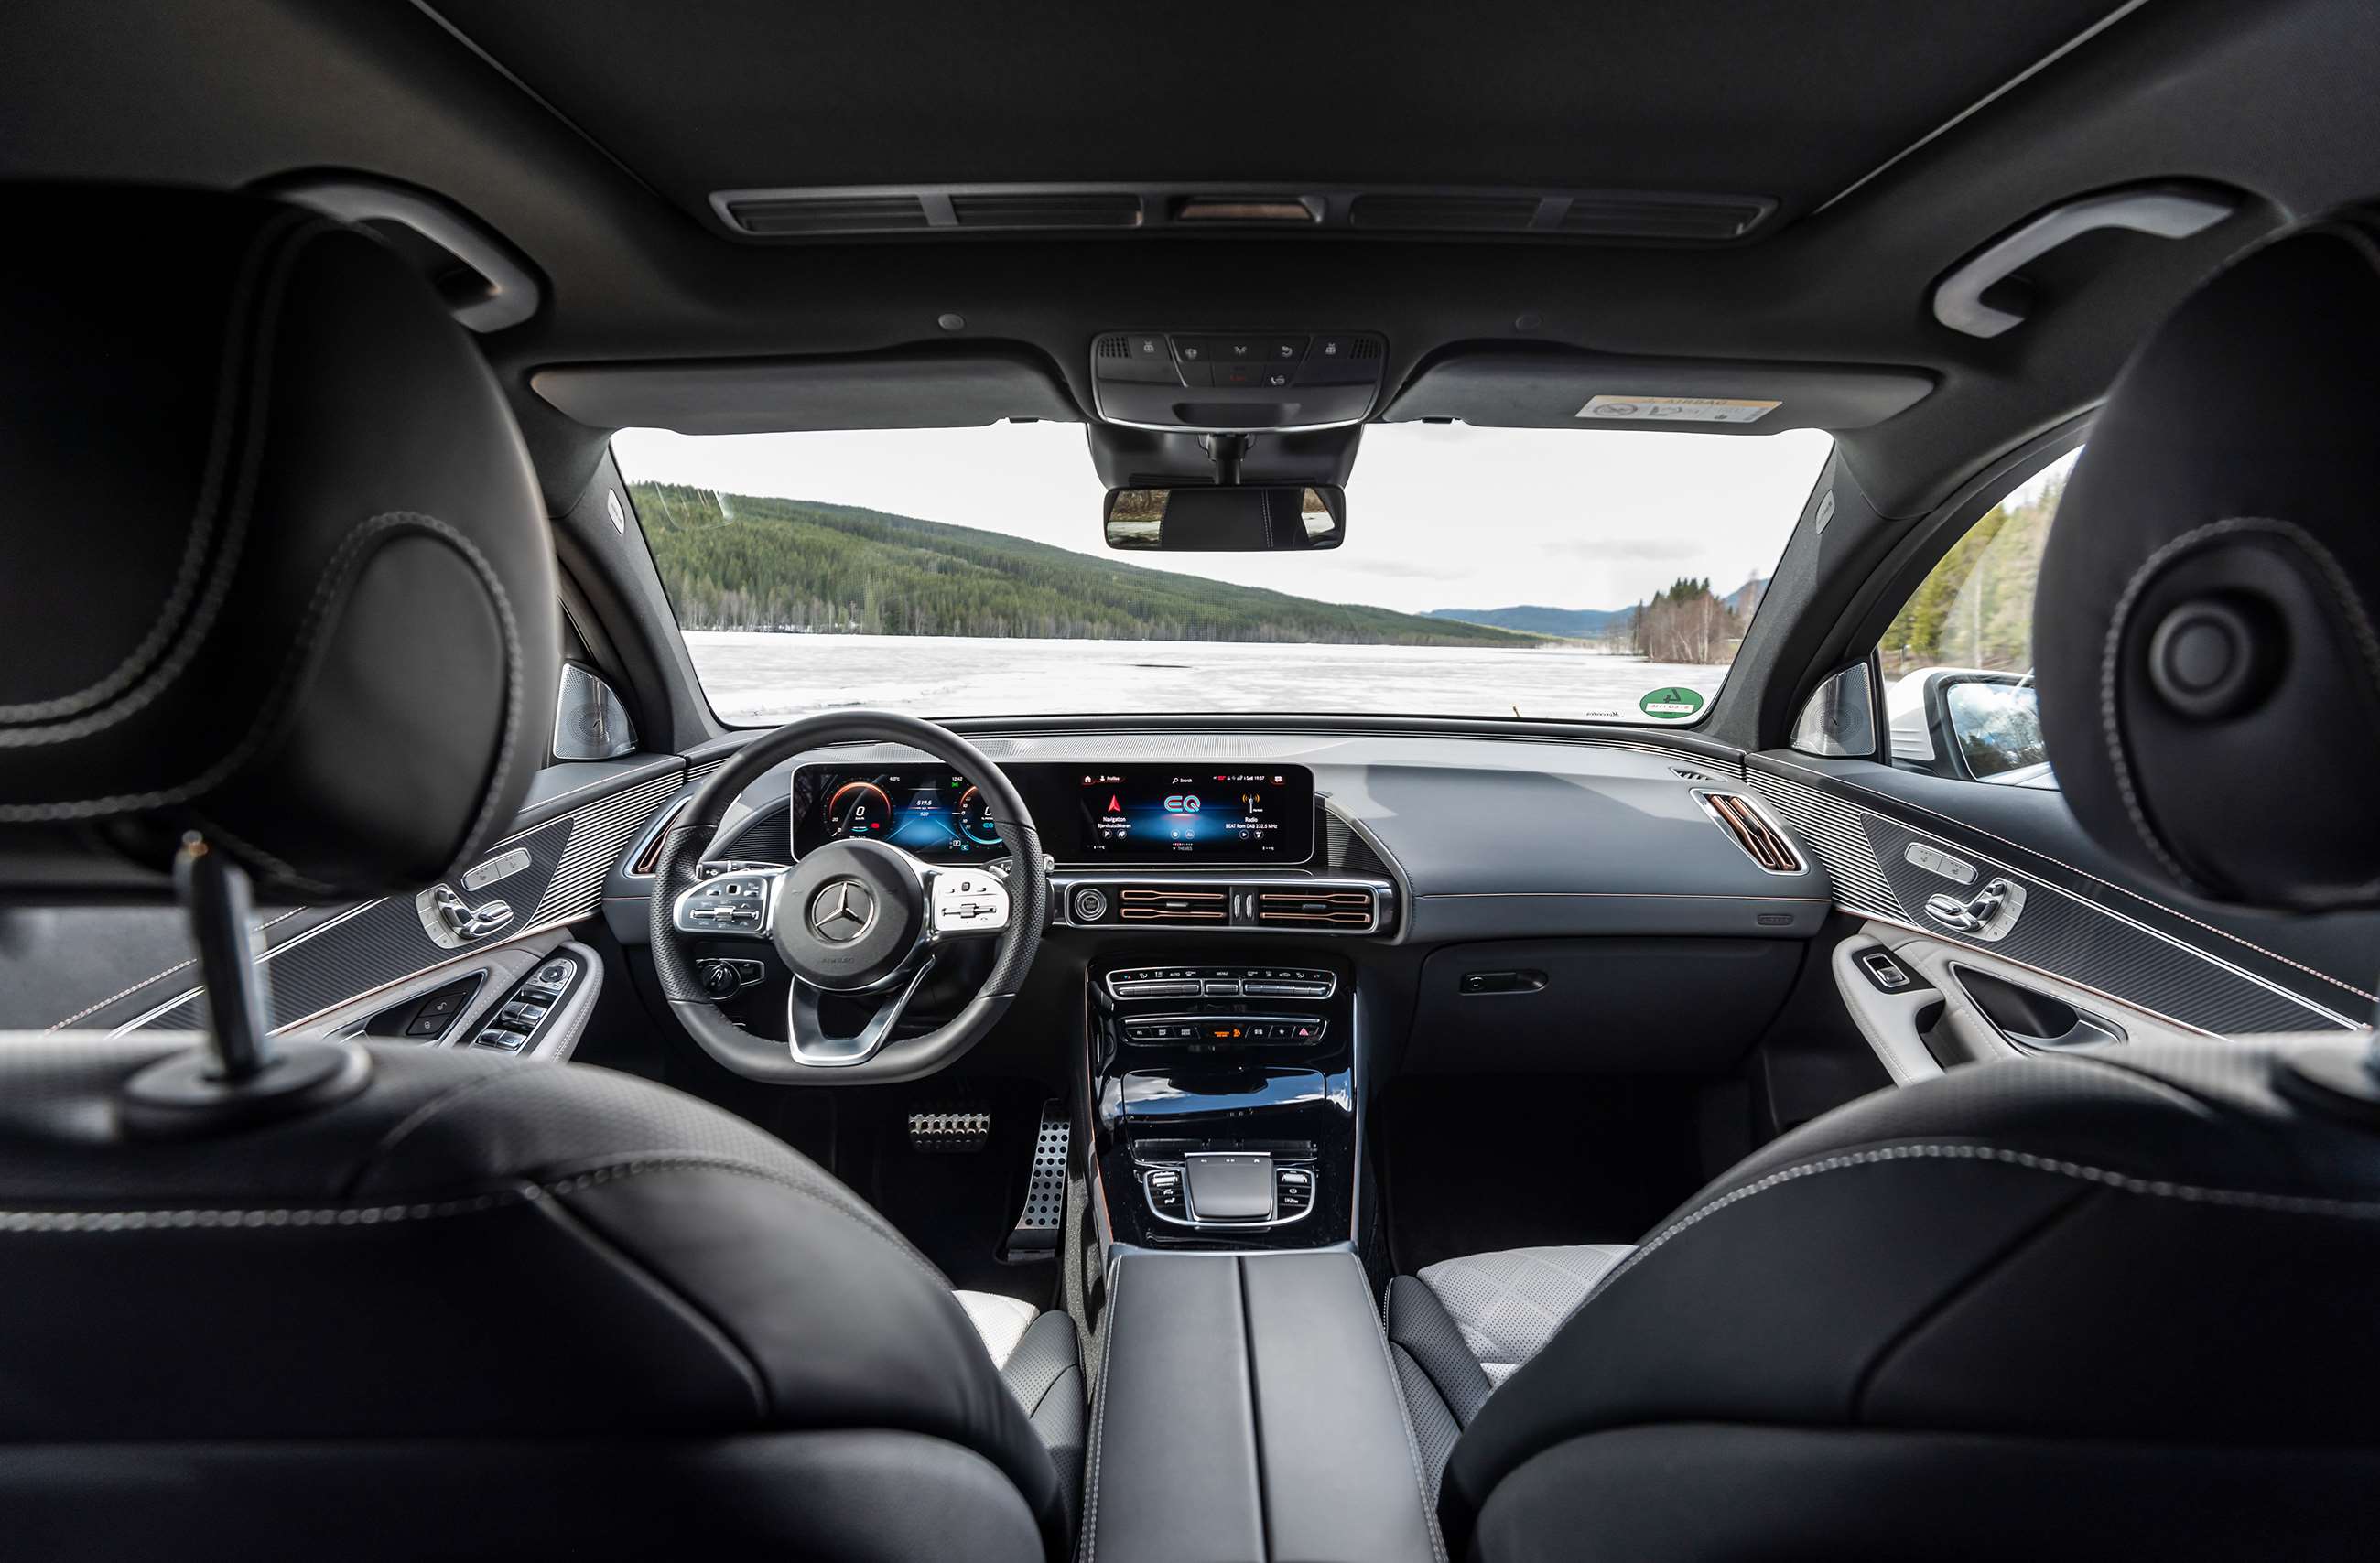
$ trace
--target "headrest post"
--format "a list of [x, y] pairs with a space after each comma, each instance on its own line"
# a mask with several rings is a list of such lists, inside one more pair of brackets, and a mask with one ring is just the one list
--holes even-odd
[[195, 831], [185, 834], [174, 866], [177, 896], [186, 912], [202, 977], [210, 1018], [209, 1041], [214, 1059], [214, 1078], [237, 1086], [259, 1077], [275, 1060], [267, 1027], [268, 1014], [264, 972], [255, 956], [250, 881], [244, 869]]

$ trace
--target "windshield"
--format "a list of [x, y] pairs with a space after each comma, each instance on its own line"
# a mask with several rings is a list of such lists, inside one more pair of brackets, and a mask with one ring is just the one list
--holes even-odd
[[1751, 438], [1658, 431], [1511, 430], [1405, 423], [1367, 428], [1347, 491], [1346, 541], [1335, 551], [1279, 553], [1111, 552], [1100, 544], [1103, 493], [1077, 425], [1005, 423], [979, 429], [706, 436], [626, 430], [613, 446], [708, 698], [728, 723], [767, 724], [832, 708], [874, 707], [935, 718], [1080, 713], [1355, 713], [1691, 724], [1716, 694], [1831, 444], [1815, 430]]

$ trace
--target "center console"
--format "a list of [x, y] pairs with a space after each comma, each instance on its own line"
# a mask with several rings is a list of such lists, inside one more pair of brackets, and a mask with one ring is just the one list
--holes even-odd
[[1362, 1262], [1350, 1253], [1182, 1254], [1136, 1252], [1116, 1262], [1105, 1325], [1098, 1410], [1088, 1450], [1083, 1556], [1118, 1563], [1256, 1563], [1274, 1557], [1314, 1563], [1432, 1563], [1440, 1557], [1424, 1472]]
[[1117, 1241], [1143, 1247], [1314, 1247], [1350, 1242], [1354, 1195], [1354, 1114], [1353, 968], [1342, 960], [1300, 950], [1271, 959], [1127, 954], [1091, 966], [1090, 1033], [1103, 1188]]

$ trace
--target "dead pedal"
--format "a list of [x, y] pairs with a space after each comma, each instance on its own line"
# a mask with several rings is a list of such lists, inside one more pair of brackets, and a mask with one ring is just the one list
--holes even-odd
[[1022, 1210], [1005, 1245], [1010, 1256], [1055, 1251], [1063, 1221], [1071, 1136], [1071, 1117], [1064, 1100], [1054, 1098], [1044, 1103], [1033, 1147], [1028, 1183]]
[[976, 1153], [984, 1149], [990, 1139], [991, 1117], [990, 1110], [965, 1108], [916, 1109], [908, 1114], [908, 1138], [911, 1150], [928, 1154]]

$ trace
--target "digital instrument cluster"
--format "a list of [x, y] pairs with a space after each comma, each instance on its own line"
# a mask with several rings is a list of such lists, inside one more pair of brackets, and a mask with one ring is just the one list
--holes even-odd
[[856, 769], [802, 767], [793, 774], [794, 851], [799, 856], [832, 840], [853, 839], [880, 840], [937, 863], [1004, 855], [1006, 849], [979, 790], [947, 768], [925, 766]]
[[[1042, 839], [1043, 849], [1062, 862], [1304, 863], [1313, 850], [1314, 793], [1311, 771], [1297, 766], [1251, 768], [1187, 764], [1088, 766], [1047, 762], [1007, 766]], [[948, 768], [924, 765], [873, 768], [802, 766], [792, 774], [793, 849], [797, 857], [836, 839], [876, 839], [937, 863], [1003, 856], [1008, 848], [979, 789]]]

